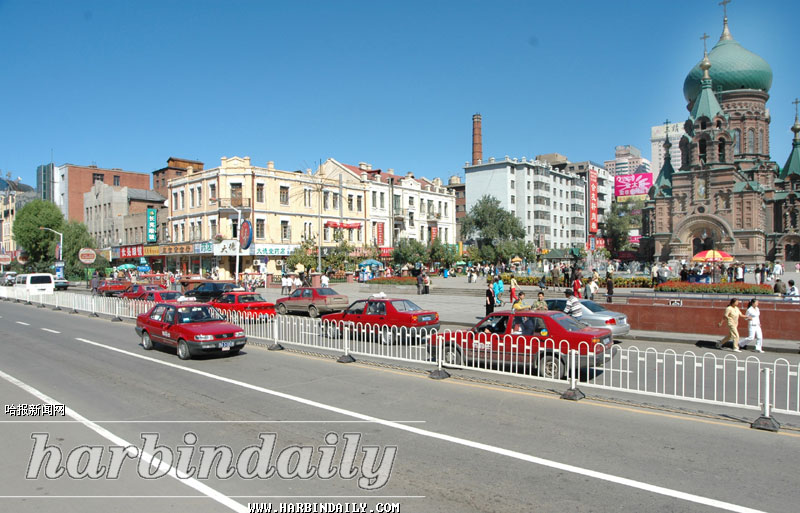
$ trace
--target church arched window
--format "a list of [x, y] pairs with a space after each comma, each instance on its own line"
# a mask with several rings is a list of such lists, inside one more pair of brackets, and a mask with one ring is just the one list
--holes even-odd
[[762, 154], [766, 154], [766, 149], [764, 145], [764, 130], [763, 128], [759, 130], [759, 145], [760, 151]]
[[734, 132], [734, 154], [737, 155], [741, 154], [741, 132], [739, 129], [735, 129]]
[[706, 162], [707, 160], [707, 144], [705, 139], [700, 139], [698, 146], [699, 158], [701, 162]]
[[718, 141], [719, 146], [718, 147], [718, 161], [721, 162], [725, 162], [725, 142], [724, 138], [720, 138]]
[[755, 145], [755, 134], [753, 129], [752, 128], [748, 130], [748, 135], [747, 146], [745, 152], [746, 153], [757, 153], [757, 152], [754, 145]]

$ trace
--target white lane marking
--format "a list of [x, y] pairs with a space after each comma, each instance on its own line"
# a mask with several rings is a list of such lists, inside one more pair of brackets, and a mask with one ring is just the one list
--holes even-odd
[[662, 495], [739, 513], [765, 513], [765, 512], [743, 506], [651, 484], [538, 457], [482, 443], [401, 424], [281, 392], [203, 371], [146, 356], [81, 338], [76, 338], [76, 340], [112, 351], [223, 382], [324, 410], [367, 421], [426, 437], [440, 440], [556, 469]]
[[19, 321], [14, 321], [18, 324], [26, 326], [27, 326], [31, 325], [25, 322]]
[[60, 332], [58, 331], [46, 328], [40, 328], [44, 331], [49, 332], [55, 334], [60, 334]]
[[[159, 459], [154, 463], [154, 456], [139, 449], [141, 459], [152, 466], [157, 466], [160, 471], [166, 470], [168, 475], [238, 513], [249, 513], [249, 509], [240, 503], [204, 484], [193, 478], [178, 473], [174, 467], [168, 465]], [[70, 408], [65, 406], [66, 415], [81, 423], [116, 445], [125, 447], [134, 445], [93, 422]], [[22, 389], [47, 404], [64, 404], [47, 395], [0, 370], [0, 377]]]

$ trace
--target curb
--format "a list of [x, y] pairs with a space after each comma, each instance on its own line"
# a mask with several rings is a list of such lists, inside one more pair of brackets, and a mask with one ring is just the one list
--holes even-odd
[[[697, 346], [699, 342], [705, 345], [709, 345], [713, 346], [716, 340], [721, 337], [713, 335], [707, 335], [709, 340], [694, 340], [664, 336], [648, 336], [629, 334], [618, 338], [618, 340], [625, 341], [641, 341], [683, 344]], [[761, 348], [767, 353], [800, 354], [800, 348], [778, 347], [768, 346], [766, 340]]]

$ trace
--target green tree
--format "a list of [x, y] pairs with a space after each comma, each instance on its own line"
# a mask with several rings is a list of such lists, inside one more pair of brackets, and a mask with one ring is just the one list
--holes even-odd
[[392, 255], [393, 263], [398, 267], [408, 264], [414, 265], [419, 262], [425, 262], [428, 256], [427, 249], [422, 243], [415, 239], [399, 239], [395, 245]]
[[443, 244], [437, 236], [430, 244], [428, 251], [428, 257], [430, 262], [438, 262], [446, 267], [450, 267], [453, 263], [457, 261], [457, 251], [451, 246]]
[[341, 229], [334, 230], [334, 240], [338, 242], [337, 246], [333, 248], [324, 259], [323, 265], [328, 266], [334, 270], [342, 270], [346, 271], [355, 267], [355, 264], [351, 255], [355, 248], [345, 240]]
[[629, 241], [629, 231], [633, 228], [640, 228], [641, 224], [641, 211], [643, 204], [641, 201], [637, 201], [617, 202], [613, 202], [609, 213], [606, 218], [604, 231], [606, 235], [608, 248], [607, 248], [615, 259], [619, 251], [629, 250], [631, 247]]
[[[60, 232], [64, 221], [62, 213], [54, 203], [42, 200], [33, 200], [17, 212], [12, 229], [15, 241], [19, 247], [25, 250], [29, 257], [30, 265], [34, 270], [42, 270], [51, 264], [55, 259], [55, 247], [58, 241], [58, 236], [46, 230], [40, 230], [40, 227], [46, 227]], [[65, 247], [67, 243], [65, 239]]]
[[[80, 262], [78, 255], [81, 248], [96, 248], [96, 242], [89, 233], [85, 224], [77, 221], [69, 221], [62, 226], [60, 230], [63, 234], [64, 244], [63, 253], [63, 257], [65, 264], [65, 275], [70, 279], [82, 279], [85, 273], [86, 265]], [[109, 266], [109, 262], [98, 254], [97, 259], [91, 267], [100, 268], [104, 268]], [[55, 234], [51, 234], [57, 238]]]
[[317, 253], [316, 239], [312, 237], [308, 239], [304, 239], [300, 246], [291, 253], [287, 259], [286, 264], [288, 270], [292, 271], [296, 269], [297, 264], [301, 264], [307, 270], [317, 267]]
[[520, 220], [510, 212], [500, 207], [499, 200], [491, 196], [485, 195], [471, 208], [469, 212], [462, 220], [462, 233], [465, 239], [474, 238], [481, 251], [479, 256], [488, 261], [505, 260], [506, 251], [498, 251], [503, 242], [512, 241], [516, 239], [525, 239], [525, 230]]

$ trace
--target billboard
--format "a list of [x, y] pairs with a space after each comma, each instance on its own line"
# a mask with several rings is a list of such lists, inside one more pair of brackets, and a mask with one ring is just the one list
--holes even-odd
[[157, 209], [153, 208], [147, 208], [146, 233], [147, 238], [146, 242], [151, 243], [157, 242]]
[[598, 232], [598, 187], [597, 170], [593, 169], [589, 169], [589, 233], [594, 234]]
[[653, 183], [653, 175], [650, 173], [639, 173], [641, 174], [619, 175], [615, 176], [614, 181], [615, 197], [616, 201], [626, 201], [634, 199], [644, 199]]

